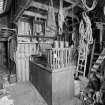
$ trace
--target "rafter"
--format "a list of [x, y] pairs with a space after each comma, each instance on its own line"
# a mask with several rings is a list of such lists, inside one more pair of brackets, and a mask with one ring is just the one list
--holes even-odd
[[75, 4], [79, 3], [79, 0], [74, 1], [76, 0], [63, 0], [71, 4]]
[[[48, 11], [49, 6], [45, 4], [40, 3], [35, 1], [32, 1], [30, 5], [30, 7], [34, 7], [44, 10]], [[58, 9], [56, 8], [54, 8], [55, 12], [58, 12]]]
[[[29, 6], [29, 7], [33, 7], [37, 8], [48, 11], [49, 6], [45, 4], [40, 3], [35, 1], [32, 1]], [[33, 16], [34, 18], [34, 16], [42, 18], [46, 18], [45, 19], [48, 17], [42, 15], [41, 13], [37, 13], [32, 11], [26, 10], [25, 10], [23, 14], [24, 15]], [[72, 11], [69, 11], [69, 14], [68, 11], [70, 9], [71, 9], [77, 5], [76, 3], [74, 4], [71, 5], [71, 6], [63, 8], [65, 11], [65, 16], [67, 16], [72, 17]], [[55, 12], [59, 13], [57, 12], [60, 11], [56, 8], [54, 8]], [[78, 20], [77, 16], [73, 15], [73, 18], [77, 19]], [[62, 5], [62, 4], [61, 3], [61, 5]]]
[[47, 16], [44, 16], [38, 13], [26, 10], [27, 11], [24, 11], [23, 15], [32, 16], [33, 17], [37, 17], [45, 19], [47, 19]]

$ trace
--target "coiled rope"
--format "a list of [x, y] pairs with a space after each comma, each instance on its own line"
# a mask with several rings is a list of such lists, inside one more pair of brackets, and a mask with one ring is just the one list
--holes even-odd
[[90, 7], [87, 5], [86, 0], [81, 0], [83, 4], [83, 8], [87, 10], [85, 11], [91, 11], [92, 10], [96, 7], [98, 0], [94, 0], [92, 6]]

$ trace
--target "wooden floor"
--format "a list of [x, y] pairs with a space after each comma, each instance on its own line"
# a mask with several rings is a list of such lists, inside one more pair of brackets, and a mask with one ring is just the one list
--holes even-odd
[[[33, 85], [29, 82], [23, 82], [25, 83], [21, 82], [23, 83], [17, 83], [16, 85], [12, 86], [11, 86], [6, 90], [8, 90], [10, 95], [9, 99], [13, 99], [14, 101], [14, 105], [47, 105], [43, 98], [41, 96]], [[69, 105], [81, 105], [80, 99], [79, 101], [77, 98], [74, 98], [70, 103]]]
[[18, 83], [14, 86], [9, 87], [9, 89], [8, 89], [10, 93], [10, 99], [13, 99], [14, 101], [14, 105], [47, 105], [43, 98], [41, 96], [38, 92], [30, 82], [27, 82], [23, 83]]

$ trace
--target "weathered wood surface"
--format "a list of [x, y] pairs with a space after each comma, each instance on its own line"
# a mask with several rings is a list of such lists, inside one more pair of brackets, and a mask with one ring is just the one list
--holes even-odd
[[20, 81], [28, 81], [29, 79], [29, 58], [31, 54], [36, 54], [36, 43], [18, 43], [18, 48], [16, 54], [16, 61], [17, 75], [17, 80]]
[[37, 63], [31, 62], [30, 63], [30, 80], [39, 92], [43, 98], [44, 98], [48, 105], [70, 105], [70, 103], [74, 95], [74, 85], [73, 72], [74, 67], [72, 66], [63, 68], [63, 71], [51, 72], [49, 71], [51, 70], [45, 70], [48, 69], [44, 67], [44, 69], [42, 66], [35, 64]]
[[47, 53], [48, 57], [47, 56], [48, 60], [48, 64], [49, 64], [51, 69], [54, 71], [56, 71], [69, 66], [72, 65], [71, 57], [72, 59], [71, 55], [72, 57], [72, 49], [70, 48], [51, 48], [53, 49], [49, 49]]

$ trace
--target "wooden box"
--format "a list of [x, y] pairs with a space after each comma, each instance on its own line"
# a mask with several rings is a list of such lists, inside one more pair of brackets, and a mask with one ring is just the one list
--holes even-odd
[[35, 87], [41, 95], [44, 98], [48, 105], [70, 105], [71, 99], [73, 98], [74, 94], [74, 85], [73, 72], [73, 68], [74, 70], [73, 66], [72, 66], [65, 68], [61, 69], [63, 70], [57, 71], [49, 70], [48, 68], [43, 66], [43, 65], [35, 63], [30, 61], [30, 80]]

